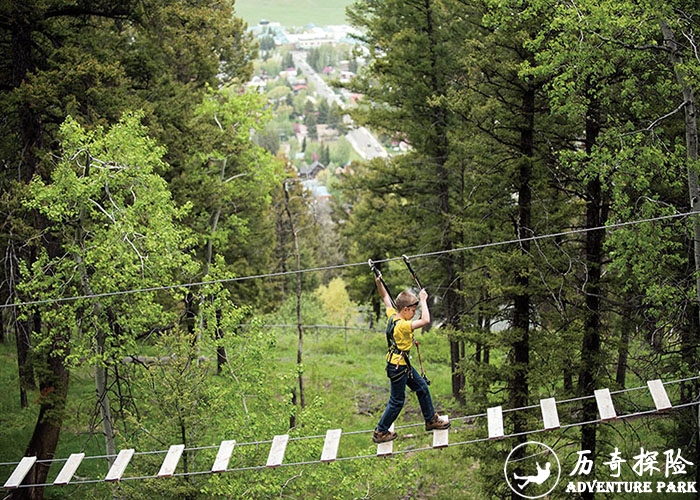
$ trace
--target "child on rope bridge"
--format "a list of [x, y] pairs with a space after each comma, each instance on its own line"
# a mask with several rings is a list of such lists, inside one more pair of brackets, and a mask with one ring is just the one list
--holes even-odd
[[[378, 443], [392, 441], [397, 437], [397, 433], [389, 430], [401, 411], [405, 401], [405, 390], [407, 386], [416, 393], [425, 422], [426, 431], [450, 428], [450, 423], [440, 419], [433, 405], [427, 382], [410, 364], [409, 352], [413, 344], [413, 331], [430, 324], [430, 314], [427, 303], [428, 294], [425, 289], [421, 289], [417, 298], [411, 291], [403, 291], [397, 297], [394, 304], [382, 281], [380, 273], [375, 278], [378, 290], [385, 306], [388, 319], [387, 334], [389, 349], [386, 358], [387, 362], [386, 370], [391, 386], [390, 398], [373, 434], [373, 442]], [[421, 314], [419, 319], [413, 319], [420, 303]]]

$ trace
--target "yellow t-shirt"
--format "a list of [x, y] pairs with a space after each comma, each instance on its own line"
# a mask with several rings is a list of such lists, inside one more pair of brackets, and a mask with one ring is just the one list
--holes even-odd
[[[409, 351], [413, 344], [413, 333], [411, 325], [413, 321], [409, 320], [399, 319], [394, 328], [394, 339], [399, 350], [404, 351]], [[405, 365], [407, 364], [402, 355], [387, 353], [386, 359], [389, 363], [394, 364]], [[397, 315], [397, 311], [393, 308], [387, 308], [386, 313], [388, 320]]]

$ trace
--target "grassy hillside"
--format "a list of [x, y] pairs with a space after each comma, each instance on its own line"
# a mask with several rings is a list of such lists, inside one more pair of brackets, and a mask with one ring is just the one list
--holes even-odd
[[345, 13], [345, 8], [352, 3], [352, 0], [236, 0], [235, 7], [237, 15], [245, 20], [251, 26], [258, 24], [261, 19], [266, 19], [272, 22], [278, 22], [287, 27], [304, 26], [311, 23], [319, 26], [347, 24]]

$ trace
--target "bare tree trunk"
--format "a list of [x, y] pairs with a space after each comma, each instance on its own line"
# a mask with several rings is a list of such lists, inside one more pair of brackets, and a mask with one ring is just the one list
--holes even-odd
[[[285, 203], [285, 209], [288, 216], [293, 239], [296, 263], [296, 295], [297, 299], [296, 304], [297, 329], [298, 335], [297, 359], [298, 375], [299, 401], [301, 408], [305, 407], [303, 374], [302, 370], [303, 354], [303, 339], [304, 335], [301, 310], [302, 294], [302, 280], [300, 254], [297, 232], [289, 205], [289, 194], [286, 183], [284, 187]], [[293, 398], [296, 402], [296, 393], [294, 393]]]
[[[529, 384], [528, 380], [530, 355], [530, 309], [531, 297], [529, 275], [529, 269], [516, 269], [514, 281], [519, 292], [514, 298], [513, 305], [512, 327], [516, 336], [509, 355], [513, 371], [510, 376], [509, 385], [509, 404], [514, 408], [522, 408], [529, 404]], [[524, 124], [520, 132], [520, 163], [518, 171], [518, 218], [515, 229], [517, 237], [520, 241], [520, 253], [525, 259], [529, 259], [532, 231], [531, 225], [532, 215], [532, 193], [531, 186], [534, 149], [534, 130], [535, 92], [534, 88], [528, 88], [522, 96], [522, 108]], [[514, 412], [511, 417], [514, 433], [521, 433], [526, 429], [527, 423], [521, 412]], [[521, 447], [515, 454], [516, 459], [522, 458], [520, 452], [525, 449]], [[510, 498], [521, 498], [513, 491]], [[517, 439], [522, 443], [527, 439], [523, 436]], [[522, 473], [517, 467], [514, 473]]]
[[17, 318], [16, 308], [12, 307], [12, 312], [15, 334], [19, 380], [20, 404], [22, 408], [28, 408], [27, 389], [36, 387], [36, 382], [34, 378], [32, 365], [29, 361], [29, 353], [31, 348], [30, 339], [31, 326], [29, 320], [21, 320]]
[[[222, 345], [217, 345], [216, 349], [217, 359], [217, 375], [220, 375], [222, 373], [223, 369], [227, 362], [227, 355], [225, 347]], [[218, 341], [224, 338], [224, 333], [221, 328], [221, 319], [222, 313], [221, 309], [217, 309], [216, 314], [216, 325], [215, 336], [217, 341]]]
[[625, 316], [621, 325], [621, 333], [620, 342], [618, 348], [618, 356], [616, 374], [616, 383], [620, 388], [624, 388], [626, 383], [627, 364], [629, 352], [629, 345], [632, 332], [634, 328], [634, 324], [628, 316], [635, 310], [631, 300], [630, 302], [625, 308], [623, 313]]
[[[584, 328], [581, 351], [581, 367], [578, 384], [581, 395], [592, 395], [595, 389], [600, 366], [601, 340], [601, 282], [605, 233], [604, 229], [587, 230], [585, 249], [586, 278], [584, 316]], [[595, 177], [586, 184], [586, 229], [601, 228], [607, 221], [608, 207], [605, 201], [600, 177]], [[586, 152], [590, 154], [600, 132], [600, 112], [599, 103], [591, 97], [586, 118]], [[590, 451], [595, 458], [597, 437], [597, 424], [584, 425], [581, 430], [581, 449]], [[585, 399], [583, 405], [583, 421], [592, 421], [597, 419], [597, 407], [594, 399]], [[585, 492], [581, 497], [591, 499], [595, 496], [593, 492]]]
[[[660, 24], [666, 46], [669, 50], [670, 58], [677, 80], [681, 87], [685, 105], [685, 133], [686, 143], [688, 186], [691, 212], [700, 213], [700, 190], [698, 186], [698, 135], [696, 109], [694, 97], [694, 90], [688, 83], [687, 76], [681, 67], [682, 61], [678, 53], [678, 48], [673, 31], [666, 20], [661, 20]], [[696, 298], [700, 303], [700, 218], [692, 217], [694, 244], [694, 252], [696, 276]]]
[[[105, 453], [108, 457], [108, 461], [110, 465], [113, 463], [116, 453], [115, 434], [108, 390], [108, 370], [103, 359], [106, 347], [106, 339], [107, 335], [103, 327], [96, 323], [95, 342], [95, 354], [97, 360], [94, 367], [94, 378], [97, 400], [97, 405], [99, 409], [105, 445]], [[81, 257], [77, 254], [75, 258], [82, 282], [85, 294], [89, 296], [93, 294]], [[103, 313], [103, 309], [102, 304], [98, 301], [93, 306], [91, 313], [91, 317], [100, 317]]]
[[[20, 404], [21, 408], [28, 408], [27, 390], [36, 388], [36, 382], [30, 356], [32, 323], [37, 318], [29, 319], [19, 319], [17, 307], [11, 307], [10, 312], [10, 324], [15, 333], [15, 337], [17, 356], [19, 388]], [[9, 300], [14, 303], [21, 302], [21, 298], [18, 297], [15, 287], [19, 271], [17, 250], [14, 242], [10, 242], [7, 249], [5, 260], [6, 275], [9, 292]], [[35, 250], [30, 248], [27, 257], [29, 267], [35, 260]]]
[[[698, 160], [699, 154], [696, 106], [693, 87], [689, 83], [689, 79], [682, 66], [682, 60], [678, 52], [678, 47], [674, 33], [667, 21], [662, 19], [660, 25], [664, 40], [676, 78], [681, 88], [684, 100], [688, 187], [691, 212], [696, 215], [691, 218], [693, 238], [693, 256], [694, 260], [696, 293], [694, 308], [697, 321], [690, 321], [689, 330], [682, 335], [682, 352], [692, 370], [697, 371], [698, 367], [697, 347], [700, 336], [700, 283], [700, 218], [697, 214], [700, 212], [700, 191], [698, 179]], [[700, 410], [692, 416], [695, 420], [695, 430], [689, 429], [688, 434], [696, 434], [690, 441], [695, 443], [695, 464], [700, 460], [700, 446], [697, 441], [700, 436]], [[683, 389], [684, 395], [682, 402], [687, 402], [695, 399], [700, 389], [695, 383]], [[700, 481], [700, 468], [696, 466], [696, 481]], [[692, 37], [692, 34], [686, 35]]]

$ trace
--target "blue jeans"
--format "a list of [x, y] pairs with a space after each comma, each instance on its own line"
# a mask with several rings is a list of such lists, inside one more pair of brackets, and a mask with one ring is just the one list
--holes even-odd
[[391, 394], [385, 410], [377, 426], [377, 430], [381, 432], [387, 432], [392, 423], [396, 420], [405, 402], [405, 393], [406, 386], [416, 393], [421, 410], [426, 422], [434, 416], [435, 412], [428, 386], [426, 382], [414, 368], [412, 368], [412, 376], [409, 377], [409, 371], [407, 367], [402, 365], [397, 369], [395, 364], [388, 363], [386, 369], [387, 375], [391, 382]]

